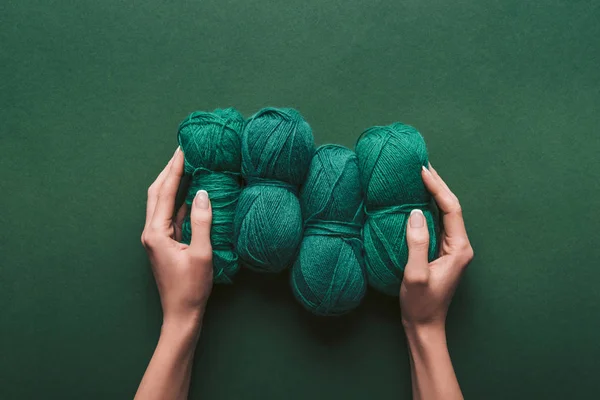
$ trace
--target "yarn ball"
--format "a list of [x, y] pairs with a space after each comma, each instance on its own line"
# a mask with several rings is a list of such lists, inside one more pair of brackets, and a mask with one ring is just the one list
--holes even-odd
[[350, 311], [359, 305], [366, 291], [367, 281], [362, 253], [361, 229], [363, 220], [362, 199], [357, 158], [353, 151], [338, 145], [325, 145], [318, 148], [314, 155], [300, 198], [305, 226], [304, 235], [298, 256], [291, 272], [291, 286], [296, 299], [308, 310], [317, 315], [340, 315]]
[[[213, 278], [215, 283], [231, 283], [233, 277], [239, 269], [238, 256], [234, 251], [233, 234], [233, 221], [238, 198], [240, 193], [241, 145], [241, 134], [244, 124], [244, 118], [238, 111], [232, 108], [217, 109], [212, 112], [193, 112], [180, 124], [178, 132], [178, 141], [185, 157], [184, 165], [185, 173], [191, 176], [191, 181], [185, 201], [190, 207], [198, 190], [203, 189], [208, 192], [211, 203], [213, 217], [211, 231], [211, 242], [213, 250]], [[182, 224], [182, 242], [189, 244], [192, 236], [189, 211]]]
[[428, 166], [428, 153], [423, 137], [414, 127], [400, 123], [395, 123], [388, 126], [378, 126], [368, 129], [360, 136], [356, 146], [356, 152], [359, 162], [361, 184], [365, 194], [366, 221], [363, 230], [363, 237], [365, 253], [365, 262], [369, 284], [376, 289], [389, 295], [398, 296], [403, 273], [408, 257], [408, 249], [406, 241], [406, 226], [411, 210], [420, 208], [425, 216], [430, 235], [429, 260], [434, 260], [437, 249], [436, 227], [430, 195], [426, 189], [421, 177], [422, 166]]
[[302, 218], [300, 205], [297, 195], [299, 187], [304, 181], [314, 150], [314, 141], [311, 128], [298, 111], [287, 108], [264, 108], [249, 119], [243, 131], [241, 147], [242, 155], [242, 173], [247, 185], [240, 194], [234, 221], [236, 250], [242, 262], [251, 269], [261, 272], [278, 272], [288, 267], [295, 259], [302, 237]]

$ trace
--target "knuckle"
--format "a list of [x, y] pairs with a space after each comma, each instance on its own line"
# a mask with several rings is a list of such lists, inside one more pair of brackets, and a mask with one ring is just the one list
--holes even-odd
[[468, 263], [473, 260], [474, 256], [474, 251], [471, 245], [469, 244], [468, 244], [464, 251], [464, 256], [467, 262]]
[[203, 227], [210, 226], [211, 222], [211, 220], [207, 214], [203, 213], [202, 212], [199, 216], [197, 212], [195, 215], [191, 215], [190, 219], [193, 225], [197, 226], [198, 227]]
[[456, 265], [462, 270], [466, 269], [467, 267], [473, 259], [474, 257], [474, 253], [473, 249], [470, 245], [466, 245], [461, 251], [457, 253], [456, 258]]
[[404, 276], [404, 279], [407, 284], [416, 285], [425, 285], [428, 281], [428, 277], [425, 271], [407, 271]]
[[212, 263], [213, 254], [211, 248], [205, 248], [207, 249], [202, 249], [194, 252], [192, 256], [193, 260], [200, 263]]
[[206, 213], [196, 212], [192, 213], [191, 212], [190, 218], [192, 222], [200, 224], [208, 222], [208, 219]]
[[152, 198], [157, 196], [158, 195], [158, 191], [155, 183], [152, 183], [147, 190], [147, 194], [148, 198]]
[[460, 203], [457, 197], [453, 195], [451, 195], [449, 201], [450, 206], [448, 212], [449, 213], [455, 214], [459, 215], [462, 215], [462, 208]]
[[149, 249], [154, 247], [160, 240], [160, 235], [154, 229], [150, 229], [148, 230], [144, 230], [141, 237], [142, 243], [145, 247]]
[[163, 232], [165, 227], [163, 222], [157, 219], [153, 219], [149, 224], [148, 235], [152, 236], [157, 235], [158, 235], [159, 232]]
[[465, 252], [470, 245], [470, 244], [467, 238], [465, 237], [457, 237], [455, 243], [456, 248], [460, 251], [463, 252]]
[[420, 237], [415, 237], [410, 240], [409, 243], [409, 247], [413, 250], [427, 250], [429, 247], [429, 241], [427, 237], [425, 236], [418, 236]]

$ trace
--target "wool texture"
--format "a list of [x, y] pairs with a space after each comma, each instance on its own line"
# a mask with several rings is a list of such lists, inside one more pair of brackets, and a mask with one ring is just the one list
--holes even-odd
[[237, 252], [244, 265], [253, 270], [261, 272], [280, 272], [292, 264], [296, 256], [302, 237], [302, 217], [298, 194], [299, 187], [304, 181], [314, 150], [314, 141], [311, 128], [298, 111], [287, 108], [264, 108], [249, 119], [243, 131], [241, 144], [242, 162], [242, 175], [247, 183], [239, 198], [234, 220], [234, 233]]
[[357, 157], [353, 151], [338, 145], [325, 145], [318, 148], [313, 157], [307, 177], [300, 196], [305, 228], [300, 250], [291, 272], [291, 286], [296, 299], [309, 311], [315, 314], [324, 316], [345, 314], [358, 306], [365, 294], [367, 282], [362, 251], [361, 229], [363, 221], [363, 209]]
[[[211, 241], [213, 252], [213, 278], [215, 283], [232, 283], [232, 279], [239, 269], [238, 256], [234, 251], [233, 234], [233, 223], [235, 211], [241, 188], [241, 134], [244, 124], [244, 117], [233, 107], [206, 112], [199, 111], [191, 114], [180, 124], [178, 132], [178, 141], [185, 157], [184, 165], [185, 173], [192, 177], [186, 200], [190, 210], [197, 191], [202, 189], [208, 192], [211, 203], [213, 217], [211, 231]], [[190, 244], [192, 234], [189, 211], [182, 225], [182, 242]]]
[[359, 138], [355, 148], [358, 159], [361, 183], [364, 193], [366, 219], [363, 230], [363, 238], [365, 253], [365, 263], [369, 284], [377, 290], [392, 296], [398, 296], [404, 269], [408, 259], [408, 249], [406, 241], [406, 227], [411, 210], [420, 208], [424, 214], [430, 235], [429, 260], [433, 260], [437, 252], [436, 219], [433, 214], [434, 208], [431, 198], [423, 183], [421, 175], [422, 167], [428, 165], [428, 153], [423, 137], [414, 127], [400, 123], [395, 123], [388, 126], [376, 126], [366, 130]]

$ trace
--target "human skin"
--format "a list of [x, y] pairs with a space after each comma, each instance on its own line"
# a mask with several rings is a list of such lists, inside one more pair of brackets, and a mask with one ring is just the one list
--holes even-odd
[[191, 207], [192, 240], [189, 245], [179, 243], [181, 236], [181, 223], [187, 211], [187, 206], [183, 206], [173, 218], [176, 195], [184, 169], [184, 156], [178, 147], [175, 154], [148, 190], [146, 221], [141, 240], [148, 254], [159, 293], [163, 312], [163, 322], [157, 346], [136, 393], [135, 399], [186, 399], [189, 391], [192, 365], [196, 346], [200, 335], [205, 308], [212, 288], [212, 250], [210, 240], [210, 232], [212, 217], [212, 211], [207, 192], [202, 190], [197, 193]]
[[429, 234], [423, 213], [419, 210], [412, 210], [407, 227], [407, 240], [409, 255], [400, 290], [400, 303], [403, 323], [409, 348], [413, 399], [417, 400], [450, 399], [464, 399], [453, 368], [446, 341], [445, 325], [448, 308], [461, 276], [474, 254], [466, 232], [460, 204], [457, 198], [435, 170], [430, 166], [422, 169], [422, 177], [426, 187], [433, 196], [441, 212], [443, 229], [441, 233], [439, 257], [428, 263]]
[[[181, 244], [181, 223], [188, 210], [186, 204], [175, 213], [175, 199], [183, 172], [184, 157], [179, 148], [148, 190], [146, 221], [141, 240], [148, 254], [159, 293], [163, 312], [163, 322], [158, 343], [135, 396], [138, 400], [161, 399], [186, 399], [189, 391], [193, 358], [201, 330], [205, 308], [212, 289], [212, 250], [210, 240], [212, 211], [208, 194], [202, 190], [197, 193], [191, 207], [192, 240], [189, 245]], [[409, 257], [400, 291], [400, 306], [409, 349], [414, 400], [431, 399], [463, 399], [446, 345], [445, 323], [448, 307], [465, 267], [474, 255], [467, 236], [458, 200], [432, 167], [422, 171], [423, 181], [435, 199], [443, 216], [443, 230], [441, 236], [439, 258], [428, 264], [429, 234], [422, 212], [414, 210], [411, 214], [407, 228], [407, 238]]]

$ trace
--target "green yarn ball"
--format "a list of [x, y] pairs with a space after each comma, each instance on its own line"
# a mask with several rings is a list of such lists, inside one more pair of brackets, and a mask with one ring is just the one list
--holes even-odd
[[[209, 193], [213, 216], [211, 232], [211, 240], [213, 251], [213, 270], [215, 283], [231, 283], [233, 277], [239, 269], [238, 257], [234, 250], [233, 237], [233, 221], [240, 190], [241, 144], [241, 134], [244, 124], [244, 118], [236, 109], [217, 109], [212, 112], [193, 112], [180, 124], [178, 132], [178, 141], [185, 157], [185, 173], [192, 177], [185, 203], [190, 207], [198, 190], [203, 189]], [[191, 225], [189, 212], [182, 225], [182, 242], [189, 244], [191, 240]]]
[[261, 110], [248, 120], [242, 135], [242, 174], [247, 184], [239, 198], [234, 223], [236, 250], [241, 260], [251, 269], [261, 272], [278, 272], [286, 268], [294, 261], [302, 236], [302, 217], [297, 192], [307, 173], [314, 150], [314, 140], [310, 126], [297, 110], [289, 109], [266, 108]]
[[241, 134], [245, 122], [243, 117], [235, 108], [217, 109], [212, 112], [197, 111], [189, 115], [179, 126], [178, 142], [185, 155], [185, 172], [190, 175], [198, 168], [205, 168], [212, 171], [223, 172], [232, 172], [239, 173], [241, 166]]
[[362, 201], [357, 157], [351, 150], [335, 145], [326, 145], [318, 148], [312, 160], [305, 184], [302, 189], [300, 199], [305, 222], [304, 236], [298, 257], [291, 271], [291, 284], [294, 295], [305, 308], [316, 315], [340, 315], [350, 311], [358, 306], [365, 294], [367, 277], [365, 273], [360, 232], [363, 220]]
[[363, 230], [363, 237], [365, 253], [365, 261], [369, 284], [376, 289], [389, 295], [398, 296], [403, 273], [408, 257], [408, 250], [406, 242], [406, 226], [411, 210], [417, 208], [423, 210], [430, 234], [429, 261], [435, 258], [437, 248], [436, 227], [429, 194], [425, 187], [421, 177], [422, 166], [428, 166], [428, 153], [423, 137], [414, 127], [400, 123], [395, 123], [388, 126], [375, 126], [363, 132], [356, 145], [356, 152], [359, 162], [360, 177], [365, 196], [365, 208], [367, 216]]

